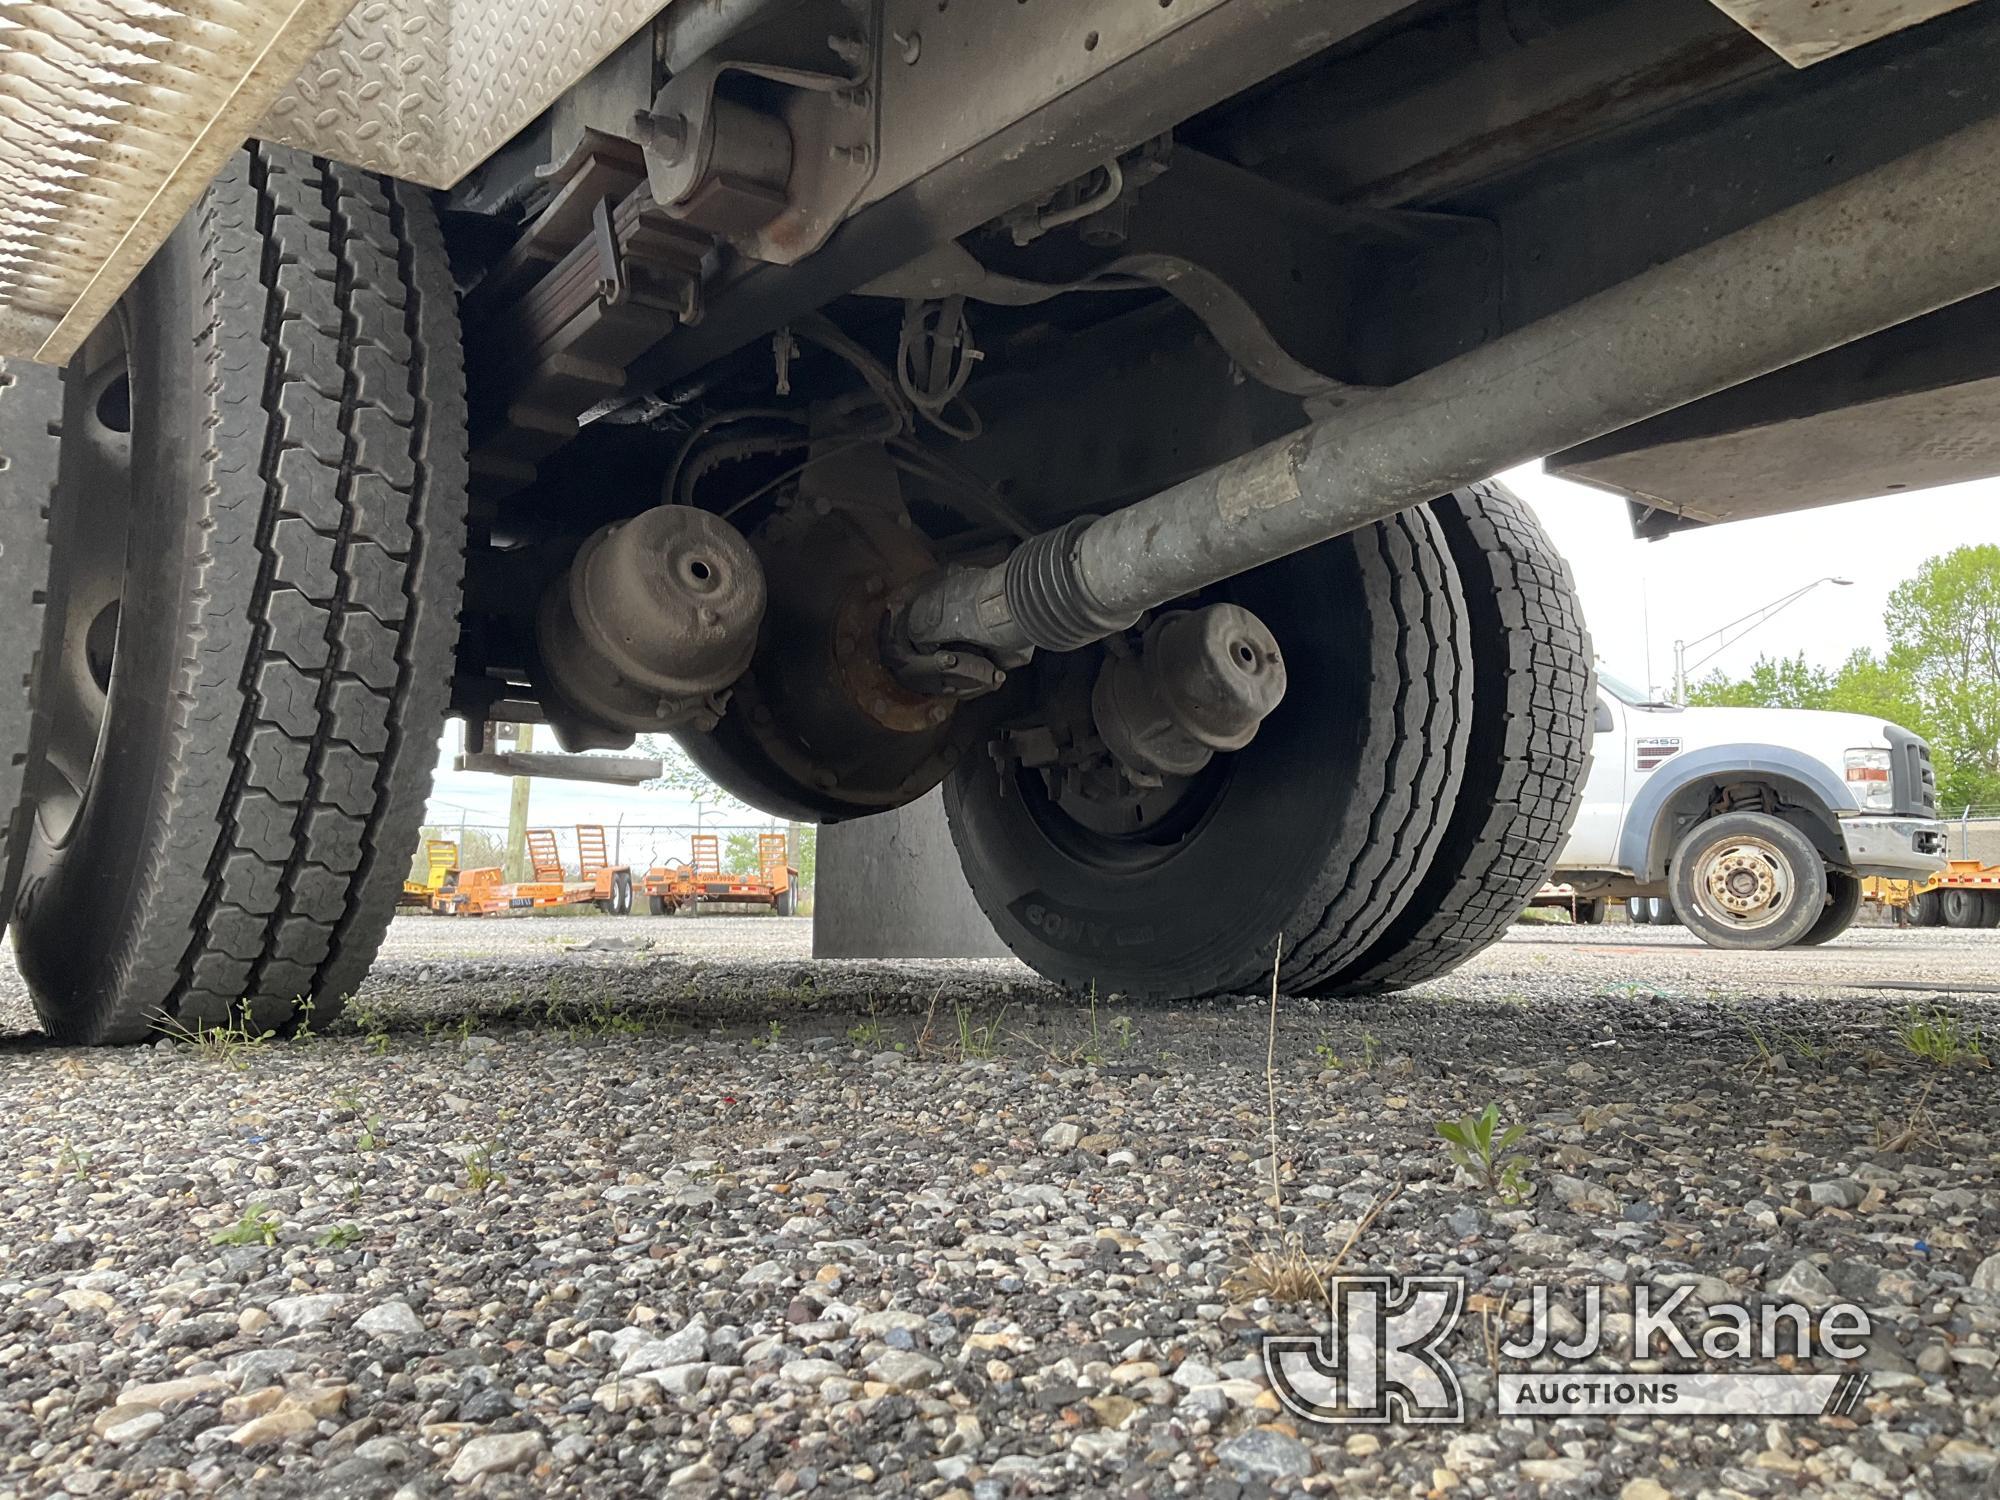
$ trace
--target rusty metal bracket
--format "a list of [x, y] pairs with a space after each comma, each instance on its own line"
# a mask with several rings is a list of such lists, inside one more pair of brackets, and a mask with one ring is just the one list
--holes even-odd
[[877, 78], [881, 43], [880, 0], [811, 0], [809, 19], [792, 10], [732, 37], [667, 81], [640, 122], [639, 136], [654, 197], [678, 218], [722, 237], [751, 260], [790, 265], [815, 251], [869, 186], [880, 158]]

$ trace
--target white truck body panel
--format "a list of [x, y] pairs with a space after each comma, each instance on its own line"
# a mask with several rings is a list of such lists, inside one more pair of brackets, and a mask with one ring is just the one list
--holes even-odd
[[1936, 848], [1942, 850], [1942, 826], [1934, 817], [1912, 818], [1909, 813], [1865, 808], [1848, 792], [1845, 761], [1849, 749], [1893, 749], [1884, 721], [1872, 716], [1828, 711], [1749, 708], [1690, 707], [1632, 702], [1610, 691], [1600, 691], [1592, 760], [1572, 829], [1550, 878], [1588, 871], [1646, 879], [1643, 856], [1654, 833], [1650, 813], [1660, 805], [1658, 793], [1646, 795], [1656, 781], [1677, 782], [1689, 764], [1702, 764], [1706, 775], [1739, 767], [1743, 781], [1776, 774], [1793, 781], [1808, 777], [1840, 827], [1854, 864], [1924, 873], [1943, 868], [1942, 855], [1926, 852], [1933, 840], [1918, 835], [1934, 832]]

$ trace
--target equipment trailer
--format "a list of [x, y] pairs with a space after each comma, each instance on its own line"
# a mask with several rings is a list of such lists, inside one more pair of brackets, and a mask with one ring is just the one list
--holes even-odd
[[1004, 939], [1039, 971], [1079, 990], [1185, 997], [1281, 981], [1295, 992], [1385, 991], [1440, 974], [1493, 939], [1540, 884], [1569, 821], [1588, 739], [1592, 659], [1565, 569], [1523, 506], [1485, 479], [1528, 459], [1625, 495], [1643, 535], [2000, 472], [2000, 5], [1933, 0], [749, 0], [67, 1], [0, 30], [0, 584], [15, 620], [0, 647], [0, 895], [43, 1025], [65, 1041], [112, 1042], [247, 1011], [260, 1031], [327, 1014], [361, 981], [405, 880], [444, 718], [466, 719], [469, 760], [488, 761], [494, 723], [545, 723], [570, 752], [666, 733], [737, 797], [788, 820], [841, 820], [903, 805], [941, 783], [967, 878]]
[[607, 915], [624, 915], [630, 912], [634, 887], [628, 867], [608, 865], [602, 825], [579, 825], [579, 873], [573, 881], [564, 869], [554, 831], [546, 829], [528, 829], [526, 836], [532, 879], [522, 882], [507, 882], [504, 871], [496, 867], [450, 872], [430, 901], [433, 911], [455, 916], [488, 916], [547, 907], [592, 905]]

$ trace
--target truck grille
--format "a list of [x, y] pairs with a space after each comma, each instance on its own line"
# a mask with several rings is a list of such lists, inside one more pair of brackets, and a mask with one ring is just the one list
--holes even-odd
[[1897, 815], [1936, 816], [1937, 804], [1936, 780], [1930, 748], [1923, 739], [1897, 726], [1888, 725], [1885, 730], [1891, 749], [1892, 786], [1894, 794], [1893, 810]]

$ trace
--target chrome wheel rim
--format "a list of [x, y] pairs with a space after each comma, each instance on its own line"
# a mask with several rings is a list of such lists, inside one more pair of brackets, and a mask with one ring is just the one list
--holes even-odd
[[1789, 908], [1796, 883], [1787, 857], [1773, 844], [1761, 838], [1749, 836], [1730, 839], [1704, 850], [1694, 873], [1694, 896], [1703, 913], [1716, 922], [1738, 930], [1754, 931], [1777, 921]]

